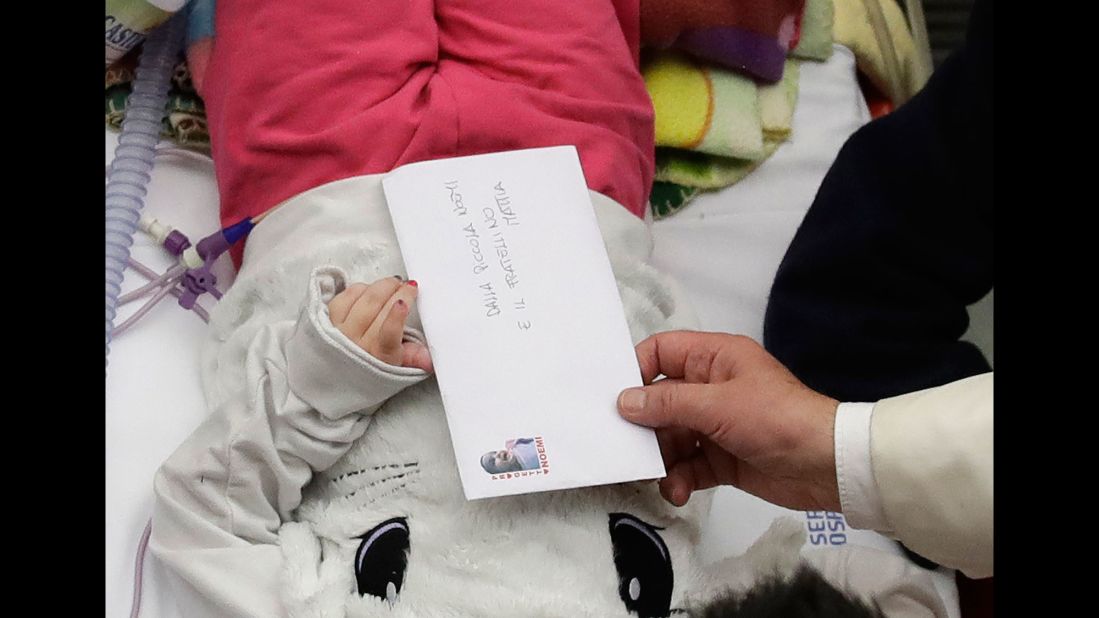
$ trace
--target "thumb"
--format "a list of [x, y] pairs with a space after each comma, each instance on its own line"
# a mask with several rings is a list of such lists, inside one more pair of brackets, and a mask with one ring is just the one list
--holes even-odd
[[406, 341], [402, 343], [402, 366], [417, 368], [429, 373], [433, 372], [433, 363], [428, 348], [420, 343], [412, 341]]
[[716, 399], [717, 393], [710, 385], [667, 380], [661, 380], [648, 386], [627, 389], [621, 392], [618, 399], [618, 408], [623, 418], [632, 422], [653, 428], [670, 427], [682, 427], [710, 436], [715, 433], [719, 424], [717, 416], [721, 414]]

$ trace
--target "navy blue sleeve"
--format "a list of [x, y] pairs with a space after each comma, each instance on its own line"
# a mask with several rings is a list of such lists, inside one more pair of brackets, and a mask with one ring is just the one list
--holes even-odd
[[924, 89], [899, 109], [862, 127], [847, 141], [830, 169], [780, 265], [769, 298], [764, 327], [764, 346], [810, 387], [843, 401], [869, 401], [942, 384], [990, 370], [989, 364], [974, 345], [958, 340], [968, 327], [967, 306], [981, 299], [993, 286], [993, 217], [992, 2], [978, 0], [971, 14], [966, 44], [938, 68]]

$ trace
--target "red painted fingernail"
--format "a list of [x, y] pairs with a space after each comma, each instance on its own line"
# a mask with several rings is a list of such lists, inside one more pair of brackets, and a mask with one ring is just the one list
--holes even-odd
[[418, 287], [418, 284], [416, 280], [408, 280], [407, 283], [407, 285], [409, 285], [413, 287]]

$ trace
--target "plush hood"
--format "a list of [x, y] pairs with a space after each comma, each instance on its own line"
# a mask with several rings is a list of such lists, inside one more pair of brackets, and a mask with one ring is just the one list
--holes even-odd
[[[685, 508], [675, 508], [661, 498], [654, 481], [470, 501], [464, 499], [437, 385], [432, 378], [396, 395], [374, 414], [363, 436], [335, 466], [314, 477], [294, 518], [279, 531], [285, 567], [283, 597], [294, 616], [674, 616], [730, 587], [747, 587], [760, 573], [792, 570], [805, 535], [797, 521], [778, 525], [753, 558], [723, 561], [704, 570], [697, 555], [701, 523], [710, 506], [709, 493], [698, 494]], [[360, 177], [314, 189], [265, 220], [251, 235], [240, 277], [212, 315], [209, 344], [204, 351], [204, 382], [212, 406], [245, 378], [234, 373], [254, 332], [270, 321], [295, 319], [310, 271], [321, 265], [340, 266], [354, 282], [405, 273], [377, 177]], [[677, 286], [645, 263], [653, 247], [646, 224], [606, 197], [592, 194], [634, 342], [663, 330], [694, 327], [698, 324]], [[419, 326], [415, 313], [409, 325]]]

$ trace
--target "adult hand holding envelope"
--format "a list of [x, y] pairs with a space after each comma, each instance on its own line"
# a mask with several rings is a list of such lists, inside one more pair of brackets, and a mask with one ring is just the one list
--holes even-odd
[[673, 331], [652, 336], [635, 347], [645, 387], [624, 389], [618, 400], [620, 414], [627, 420], [655, 429], [668, 474], [661, 482], [661, 493], [672, 504], [683, 505], [693, 491], [723, 484], [732, 485], [772, 503], [794, 509], [843, 512], [849, 527], [884, 532], [920, 555], [977, 579], [993, 574], [993, 372], [869, 403], [838, 402], [806, 387], [760, 345], [748, 338], [726, 334]]
[[693, 491], [729, 484], [777, 505], [800, 510], [841, 511], [836, 476], [833, 426], [838, 402], [808, 388], [751, 338], [729, 334], [675, 331], [656, 334], [635, 346], [645, 387], [624, 389], [617, 402], [623, 418], [655, 429], [668, 474], [660, 483], [662, 495], [674, 505], [684, 505]]

